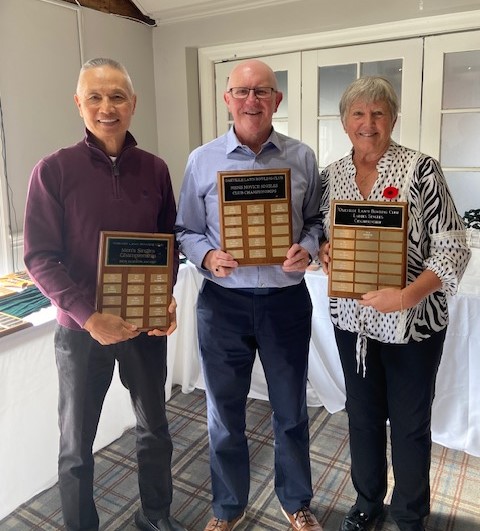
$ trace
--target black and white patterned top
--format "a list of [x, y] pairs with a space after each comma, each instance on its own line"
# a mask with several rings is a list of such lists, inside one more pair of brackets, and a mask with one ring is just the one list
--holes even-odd
[[[406, 343], [411, 340], [419, 341], [444, 328], [448, 323], [448, 310], [446, 296], [455, 294], [471, 254], [466, 242], [464, 225], [456, 210], [439, 163], [429, 156], [399, 145], [392, 141], [389, 148], [377, 165], [378, 177], [367, 199], [371, 201], [408, 201], [408, 239], [407, 284], [413, 282], [424, 269], [432, 270], [442, 281], [442, 289], [429, 295], [413, 308], [401, 312], [381, 313], [371, 307], [362, 307], [355, 299], [341, 298], [330, 298], [331, 321], [339, 328], [387, 343]], [[333, 199], [346, 200], [364, 200], [355, 182], [356, 169], [353, 163], [353, 152], [330, 165], [321, 174], [324, 187], [320, 212], [323, 218], [325, 237], [329, 240], [330, 228], [330, 204]], [[384, 190], [392, 186], [399, 190], [398, 195], [390, 200], [384, 196]]]

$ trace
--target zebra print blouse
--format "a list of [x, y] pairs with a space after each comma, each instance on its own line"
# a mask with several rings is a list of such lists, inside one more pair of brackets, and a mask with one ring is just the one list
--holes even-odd
[[[339, 298], [330, 298], [331, 317], [333, 324], [339, 328], [386, 343], [406, 343], [411, 340], [420, 341], [448, 325], [448, 310], [446, 296], [455, 294], [471, 254], [466, 242], [464, 225], [456, 210], [439, 163], [429, 156], [391, 142], [390, 147], [377, 164], [378, 177], [368, 197], [369, 201], [388, 201], [383, 194], [385, 189], [392, 186], [400, 190], [399, 196], [389, 201], [408, 201], [408, 239], [407, 284], [412, 282], [425, 268], [433, 271], [442, 281], [442, 289], [428, 296], [413, 308], [401, 312], [381, 313], [371, 307], [361, 307], [355, 299]], [[330, 165], [321, 174], [324, 187], [320, 211], [324, 225], [325, 237], [329, 240], [330, 222], [330, 205], [332, 199], [351, 200], [363, 200], [355, 181], [356, 170], [352, 160], [353, 152]]]

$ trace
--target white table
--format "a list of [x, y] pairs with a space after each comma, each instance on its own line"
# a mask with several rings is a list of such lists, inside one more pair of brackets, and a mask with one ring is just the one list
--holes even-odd
[[[36, 325], [0, 338], [0, 520], [19, 505], [57, 481], [57, 468], [59, 433], [57, 421], [57, 405], [58, 383], [53, 341], [55, 322], [55, 309], [51, 307], [34, 314], [28, 319]], [[182, 266], [174, 293], [177, 299], [181, 301], [176, 318], [182, 323], [180, 330], [168, 338], [168, 373], [165, 396], [170, 397], [173, 383], [183, 384], [191, 372], [198, 375], [199, 370], [194, 308], [199, 287], [198, 276], [194, 268]], [[112, 383], [106, 397], [94, 446], [95, 451], [109, 444], [136, 423], [128, 392], [121, 384], [116, 367]], [[186, 364], [185, 356], [178, 353], [191, 353]]]
[[[457, 295], [449, 299], [450, 322], [445, 342], [443, 355], [439, 370], [432, 416], [432, 437], [435, 442], [450, 448], [461, 450], [480, 457], [480, 257], [480, 249], [472, 249], [472, 258], [462, 281]], [[321, 271], [307, 272], [306, 279], [314, 307], [310, 348], [307, 397], [309, 406], [323, 405], [331, 414], [344, 408], [345, 394], [344, 381], [329, 315], [327, 292], [327, 278]], [[174, 354], [176, 370], [173, 381], [182, 384], [183, 392], [190, 392], [196, 387], [205, 389], [198, 360], [198, 347], [195, 341], [186, 349], [176, 349]], [[188, 323], [195, 322], [194, 306], [190, 306], [195, 299], [192, 294], [201, 284], [201, 276], [192, 265], [182, 291], [188, 291], [188, 307], [182, 310], [189, 312]], [[267, 388], [262, 368], [257, 358], [254, 367], [250, 397], [268, 399]], [[196, 327], [194, 323], [190, 334], [196, 333]], [[185, 334], [180, 323], [180, 337]], [[181, 306], [182, 297], [178, 301]]]
[[[0, 519], [37, 493], [54, 484], [57, 479], [58, 432], [57, 419], [57, 400], [58, 386], [53, 345], [54, 323], [52, 309], [47, 309], [36, 320], [44, 322], [0, 339], [0, 507]], [[433, 407], [432, 429], [434, 442], [480, 456], [480, 357], [478, 353], [480, 342], [480, 250], [474, 249], [475, 253], [460, 288], [460, 293], [449, 301], [451, 321], [445, 344], [445, 349], [437, 381], [437, 394]], [[324, 406], [331, 414], [344, 408], [345, 395], [343, 378], [328, 311], [328, 301], [326, 295], [326, 277], [320, 272], [308, 272], [306, 277], [314, 305], [312, 337], [310, 347], [308, 401], [310, 406]], [[173, 384], [181, 384], [183, 392], [191, 392], [195, 387], [204, 388], [198, 354], [195, 311], [197, 295], [203, 279], [192, 265], [181, 266], [174, 292], [178, 305], [177, 317], [178, 329], [168, 340], [168, 372], [166, 392], [168, 398]], [[116, 371], [105, 401], [95, 445], [97, 450], [113, 441], [135, 422], [128, 393], [121, 384]], [[262, 368], [258, 360], [255, 364], [250, 397], [267, 399], [267, 390]]]

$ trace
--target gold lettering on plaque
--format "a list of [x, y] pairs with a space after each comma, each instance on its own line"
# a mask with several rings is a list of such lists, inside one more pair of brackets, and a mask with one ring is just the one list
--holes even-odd
[[103, 296], [103, 305], [106, 306], [120, 306], [121, 304], [121, 296], [110, 296], [106, 295], [108, 296]]
[[225, 236], [228, 237], [241, 237], [243, 233], [242, 228], [240, 227], [236, 227], [234, 228], [226, 228], [225, 231]]
[[227, 226], [241, 225], [241, 217], [229, 216], [224, 218], [225, 225]]
[[265, 216], [248, 216], [248, 224], [251, 225], [265, 225]]
[[234, 250], [230, 250], [228, 251], [231, 256], [235, 259], [243, 259], [244, 257], [244, 250], [242, 249], [236, 249]]
[[241, 248], [243, 245], [243, 240], [240, 238], [236, 238], [238, 239], [226, 239], [226, 244], [228, 248]]
[[265, 235], [265, 227], [263, 226], [252, 226], [248, 228], [248, 235], [251, 236], [260, 236]]
[[271, 220], [272, 224], [283, 224], [288, 223], [288, 215], [284, 215], [278, 214], [280, 215], [273, 215], [271, 216]]
[[162, 328], [166, 326], [166, 318], [157, 317], [149, 319], [149, 324], [151, 327], [155, 327]]
[[122, 292], [122, 288], [121, 284], [105, 284], [104, 287], [104, 294], [117, 294]]
[[103, 276], [103, 283], [121, 283], [122, 281], [122, 274], [106, 273]]
[[270, 208], [271, 213], [277, 213], [284, 212], [288, 212], [288, 205], [284, 203], [280, 203], [278, 204], [272, 204]]
[[266, 250], [264, 249], [253, 249], [249, 251], [249, 254], [250, 258], [265, 258], [266, 256]]
[[168, 281], [168, 276], [165, 274], [154, 274], [150, 275], [150, 282], [153, 283], [167, 283]]
[[159, 295], [155, 295], [150, 297], [150, 304], [153, 305], [165, 305], [167, 304], [167, 300], [166, 296]]
[[126, 301], [127, 306], [143, 306], [144, 304], [144, 297], [142, 296], [127, 296]]
[[353, 229], [346, 229], [334, 228], [334, 236], [335, 238], [344, 239], [354, 239], [355, 237], [355, 230]]
[[127, 287], [127, 293], [130, 295], [141, 294], [139, 295], [144, 294], [144, 288], [145, 288], [144, 284], [129, 284]]
[[334, 259], [350, 260], [354, 260], [355, 256], [355, 252], [353, 251], [347, 251], [342, 249], [336, 250], [338, 249], [334, 249], [332, 254]]
[[355, 242], [354, 240], [344, 239], [345, 240], [340, 240], [337, 242], [336, 249], [346, 249], [353, 250], [355, 247]]
[[143, 316], [144, 309], [142, 308], [144, 307], [127, 307], [126, 309], [126, 313], [127, 317], [138, 317]]
[[263, 214], [265, 210], [263, 204], [249, 204], [251, 205], [247, 205], [247, 213], [250, 214]]
[[260, 246], [264, 247], [266, 244], [266, 239], [264, 238], [249, 238], [249, 245], [252, 247], [260, 247]]
[[239, 205], [225, 205], [224, 208], [224, 215], [241, 215], [241, 206]]
[[129, 283], [144, 283], [145, 281], [145, 275], [143, 274], [128, 274], [128, 276], [127, 278]]
[[151, 284], [150, 287], [150, 293], [153, 294], [166, 293], [167, 291], [167, 285], [165, 284]]
[[151, 316], [162, 316], [166, 315], [167, 311], [166, 307], [158, 306], [152, 306], [149, 308], [149, 312]]

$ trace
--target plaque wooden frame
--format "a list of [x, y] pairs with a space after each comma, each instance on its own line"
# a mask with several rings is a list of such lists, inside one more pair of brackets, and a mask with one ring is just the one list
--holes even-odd
[[173, 281], [174, 234], [130, 232], [101, 231], [100, 235], [96, 299], [96, 307], [99, 312], [118, 315], [127, 321], [138, 326], [140, 332], [155, 329], [167, 330], [170, 325], [170, 315], [167, 309], [172, 299]]
[[2, 312], [0, 312], [0, 337], [4, 336], [23, 329], [33, 326], [33, 324], [18, 317]]
[[390, 287], [405, 288], [407, 263], [407, 238], [408, 206], [406, 202], [360, 201], [345, 201], [333, 200], [331, 204], [330, 249], [330, 259], [328, 281], [328, 297], [360, 298], [366, 292]]
[[286, 258], [286, 254], [292, 243], [291, 189], [290, 178], [290, 168], [273, 169], [232, 171], [218, 171], [218, 178], [220, 231], [222, 249], [231, 254], [240, 265], [267, 265], [282, 264]]

